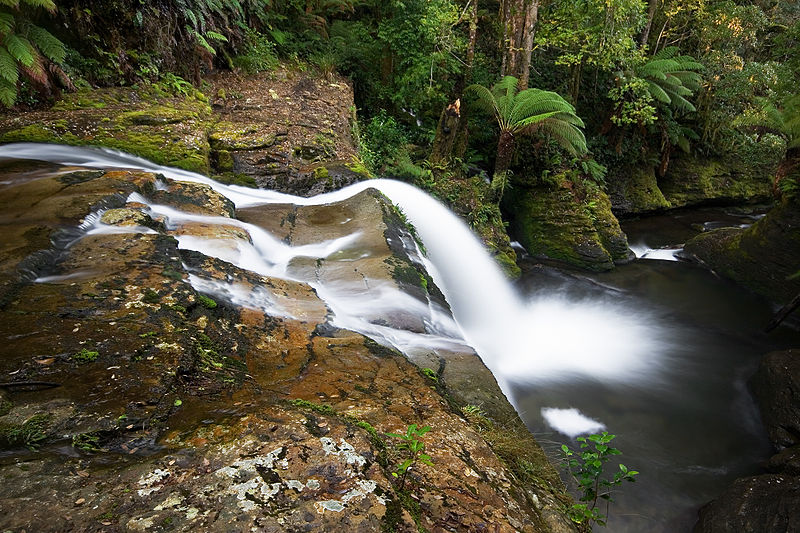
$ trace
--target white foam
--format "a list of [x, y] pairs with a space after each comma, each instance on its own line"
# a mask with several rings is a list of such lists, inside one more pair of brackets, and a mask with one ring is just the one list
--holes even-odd
[[585, 435], [597, 433], [606, 429], [606, 427], [603, 423], [588, 417], [583, 414], [576, 408], [560, 408], [549, 407], [541, 409], [541, 414], [545, 421], [552, 429], [570, 437], [574, 438], [580, 435]]

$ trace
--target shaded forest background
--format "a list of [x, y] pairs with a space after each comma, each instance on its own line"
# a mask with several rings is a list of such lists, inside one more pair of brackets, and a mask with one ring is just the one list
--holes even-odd
[[[360, 120], [361, 158], [373, 173], [424, 181], [438, 161], [428, 159], [442, 109], [460, 97], [471, 83], [490, 87], [507, 74], [519, 78], [519, 89], [533, 87], [558, 93], [572, 104], [585, 125], [586, 153], [567, 152], [546, 133], [534, 134], [517, 143], [513, 161], [511, 181], [545, 181], [565, 169], [573, 169], [582, 179], [602, 188], [620, 167], [648, 164], [664, 174], [674, 153], [687, 152], [729, 159], [729, 163], [769, 169], [783, 162], [778, 178], [796, 170], [800, 26], [800, 4], [786, 0], [507, 0], [500, 1], [442, 0], [119, 0], [106, 1], [1, 0], [0, 7], [0, 100], [7, 106], [43, 106], [62, 89], [157, 82], [176, 92], [203, 86], [203, 75], [216, 69], [230, 69], [249, 73], [273, 70], [281, 64], [330, 76], [336, 71], [352, 79]], [[497, 155], [498, 132], [491, 117], [470, 111], [469, 97], [461, 108], [469, 118], [469, 134], [449, 152], [446, 163], [460, 173], [486, 171], [489, 176]], [[798, 187], [794, 178], [775, 187], [793, 195]]]

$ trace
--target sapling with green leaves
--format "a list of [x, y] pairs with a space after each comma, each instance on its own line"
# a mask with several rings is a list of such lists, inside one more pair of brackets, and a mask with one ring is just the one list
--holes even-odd
[[397, 446], [398, 450], [407, 452], [405, 459], [398, 465], [392, 475], [399, 480], [398, 490], [403, 490], [408, 473], [418, 462], [429, 466], [433, 466], [430, 456], [425, 453], [425, 443], [420, 440], [431, 428], [426, 426], [420, 428], [415, 424], [409, 425], [405, 434], [393, 433], [387, 433], [388, 436], [401, 439], [403, 441]]
[[[605, 527], [609, 505], [613, 501], [612, 494], [613, 489], [624, 481], [634, 482], [638, 471], [630, 470], [623, 464], [618, 465], [618, 469], [611, 478], [605, 477], [604, 468], [613, 455], [621, 455], [620, 451], [608, 444], [617, 436], [604, 431], [600, 434], [593, 434], [586, 437], [579, 437], [580, 451], [575, 451], [565, 444], [560, 447], [563, 454], [563, 464], [577, 483], [581, 495], [579, 499], [580, 503], [574, 504], [569, 513], [571, 519], [577, 523], [595, 522]], [[599, 500], [606, 500], [606, 514], [601, 513], [597, 508]]]

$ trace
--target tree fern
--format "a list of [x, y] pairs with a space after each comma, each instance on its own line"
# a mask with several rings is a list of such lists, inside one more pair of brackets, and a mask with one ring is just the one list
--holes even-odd
[[574, 154], [581, 154], [587, 151], [585, 137], [581, 129], [584, 125], [583, 121], [576, 115], [574, 107], [556, 93], [533, 88], [518, 91], [518, 79], [512, 76], [506, 76], [490, 89], [480, 85], [472, 85], [466, 88], [465, 94], [471, 98], [470, 105], [477, 109], [492, 113], [500, 129], [500, 135], [495, 170], [495, 179], [505, 179], [512, 158], [515, 145], [515, 136], [537, 132], [549, 135], [568, 151]]
[[690, 56], [680, 55], [677, 47], [668, 47], [653, 56], [650, 60], [634, 69], [634, 75], [645, 80], [648, 85], [648, 91], [655, 100], [671, 106], [677, 111], [686, 112], [695, 111], [695, 106], [684, 97], [692, 95], [700, 86], [702, 78], [699, 71], [703, 70], [704, 66]]

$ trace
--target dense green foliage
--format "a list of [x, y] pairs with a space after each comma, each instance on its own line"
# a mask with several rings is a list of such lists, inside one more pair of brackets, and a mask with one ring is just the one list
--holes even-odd
[[28, 16], [38, 10], [44, 10], [52, 14], [57, 10], [53, 0], [0, 0], [0, 103], [6, 106], [14, 105], [18, 95], [18, 85], [24, 78], [45, 87], [51, 84], [51, 74], [63, 74], [58, 66], [64, 62], [66, 52], [64, 44], [45, 29], [34, 24]]
[[[571, 176], [570, 183], [588, 182], [604, 188], [633, 169], [667, 175], [673, 157], [716, 161], [746, 177], [780, 170], [775, 191], [791, 186], [791, 180], [778, 187], [782, 176], [797, 174], [796, 133], [790, 128], [800, 70], [800, 5], [791, 0], [373, 0], [108, 0], [0, 0], [0, 100], [4, 105], [45, 103], [72, 82], [79, 87], [157, 82], [186, 93], [202, 87], [204, 76], [222, 68], [254, 73], [283, 69], [314, 72], [328, 80], [336, 72], [349, 78], [354, 85], [359, 123], [355, 125], [363, 163], [374, 174], [409, 180], [423, 186], [465, 176], [501, 175], [494, 188], [546, 185], [555, 176]], [[428, 162], [442, 110], [462, 98], [460, 122], [445, 152]]]

